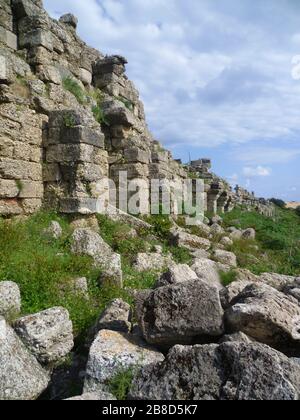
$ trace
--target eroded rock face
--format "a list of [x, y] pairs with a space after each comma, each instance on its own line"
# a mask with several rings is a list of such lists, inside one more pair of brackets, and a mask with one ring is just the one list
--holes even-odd
[[29, 353], [25, 346], [12, 329], [6, 322], [4, 318], [0, 317], [0, 400], [35, 400], [47, 387], [50, 379], [48, 374], [37, 361], [33, 355]]
[[8, 319], [18, 315], [21, 309], [21, 299], [19, 287], [16, 283], [9, 281], [0, 282], [0, 315]]
[[298, 400], [300, 396], [300, 366], [295, 363], [282, 354], [265, 345], [254, 343], [238, 343], [234, 342], [218, 345], [209, 345], [188, 347], [178, 346], [173, 347], [164, 362], [144, 368], [135, 380], [131, 390], [131, 398], [138, 400]]
[[26, 346], [36, 357], [42, 364], [49, 364], [57, 362], [68, 354], [72, 349], [74, 345], [73, 338], [73, 331], [72, 323], [70, 320], [68, 311], [63, 308], [57, 307], [32, 315], [21, 318], [15, 322], [14, 329]]
[[164, 347], [170, 347], [175, 344], [190, 344], [196, 339], [217, 337], [223, 334], [223, 311], [221, 306], [218, 288], [198, 279], [178, 284], [162, 287], [153, 291], [144, 292], [144, 296], [140, 296], [137, 301], [136, 312], [138, 322], [144, 337], [148, 343], [158, 345]]
[[127, 369], [132, 368], [136, 373], [141, 367], [164, 360], [164, 356], [160, 353], [146, 345], [139, 337], [114, 331], [102, 330], [101, 329], [91, 347], [87, 364], [85, 382], [84, 388], [85, 392], [96, 392], [105, 389], [107, 382], [117, 374]]
[[273, 347], [291, 352], [296, 349], [300, 350], [300, 308], [297, 301], [294, 298], [287, 296], [271, 287], [263, 284], [253, 284], [248, 286], [231, 302], [232, 306], [226, 312], [225, 316], [228, 327], [233, 331], [241, 331], [259, 341]]

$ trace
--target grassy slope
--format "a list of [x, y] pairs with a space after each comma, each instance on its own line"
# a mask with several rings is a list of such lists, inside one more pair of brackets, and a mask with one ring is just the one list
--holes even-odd
[[[22, 297], [22, 314], [31, 314], [55, 306], [62, 306], [68, 309], [73, 322], [75, 335], [79, 337], [92, 325], [101, 312], [113, 298], [121, 297], [132, 305], [132, 299], [124, 290], [109, 288], [99, 288], [97, 281], [99, 270], [93, 269], [92, 258], [73, 255], [70, 250], [70, 240], [72, 232], [68, 220], [53, 213], [45, 213], [41, 212], [24, 221], [16, 222], [8, 222], [0, 218], [0, 280], [11, 280], [19, 284]], [[162, 245], [165, 252], [172, 252], [176, 261], [181, 262], [188, 262], [190, 258], [188, 251], [168, 247], [165, 240], [148, 240], [149, 235], [155, 233], [163, 236], [162, 232], [165, 225], [165, 220], [158, 222], [154, 231], [139, 232], [138, 237], [129, 239], [128, 234], [130, 226], [110, 221], [104, 217], [99, 216], [99, 224], [102, 237], [111, 245], [114, 250], [122, 255], [122, 263], [125, 287], [138, 289], [151, 288], [157, 279], [157, 273], [153, 272], [139, 273], [132, 268], [132, 262], [137, 253], [146, 251], [154, 245]], [[90, 300], [74, 293], [71, 280], [78, 277], [88, 277]], [[63, 229], [63, 236], [58, 240], [49, 239], [43, 232], [52, 220], [58, 221]]]
[[264, 272], [276, 272], [282, 274], [292, 275], [296, 276], [300, 275], [300, 218], [293, 210], [283, 210], [278, 208], [276, 211], [276, 216], [274, 220], [260, 215], [255, 212], [243, 212], [239, 208], [225, 215], [224, 222], [227, 227], [234, 226], [245, 229], [249, 227], [255, 228], [257, 233], [257, 239], [255, 242], [247, 241], [236, 241], [231, 250], [238, 256], [239, 265], [257, 274]]
[[[121, 297], [132, 304], [132, 300], [124, 290], [99, 288], [97, 281], [99, 271], [93, 269], [92, 260], [87, 257], [71, 255], [70, 248], [71, 229], [67, 219], [52, 213], [39, 213], [22, 222], [6, 222], [0, 218], [0, 280], [11, 280], [17, 282], [22, 290], [22, 314], [34, 313], [53, 306], [64, 306], [69, 310], [77, 337], [83, 334], [99, 315], [112, 298]], [[257, 241], [236, 241], [231, 250], [237, 254], [240, 266], [250, 269], [253, 273], [272, 272], [294, 275], [300, 275], [300, 218], [292, 211], [278, 210], [275, 222], [256, 213], [247, 213], [240, 210], [235, 210], [224, 217], [225, 226], [235, 225], [243, 228], [254, 227], [257, 232]], [[155, 245], [161, 245], [165, 252], [171, 252], [178, 263], [188, 263], [191, 259], [188, 251], [178, 248], [170, 248], [167, 243], [167, 233], [170, 227], [165, 217], [152, 217], [150, 221], [154, 226], [153, 231], [140, 231], [137, 238], [128, 238], [130, 226], [110, 221], [99, 215], [99, 224], [102, 237], [122, 256], [125, 288], [151, 288], [157, 279], [157, 272], [137, 273], [131, 266], [136, 253], [150, 250]], [[88, 277], [90, 300], [86, 299], [73, 292], [71, 280], [81, 276]], [[61, 239], [57, 240], [50, 239], [42, 233], [48, 226], [51, 220], [56, 220], [61, 224], [64, 233]], [[225, 283], [232, 281], [231, 277], [224, 279]], [[157, 236], [157, 240], [150, 237], [153, 233]]]

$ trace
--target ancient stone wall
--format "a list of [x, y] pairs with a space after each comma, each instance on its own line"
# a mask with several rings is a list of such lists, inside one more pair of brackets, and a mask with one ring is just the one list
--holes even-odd
[[[69, 213], [86, 213], [98, 211], [97, 203], [99, 196], [106, 193], [109, 202], [109, 183], [105, 187], [101, 181], [110, 177], [118, 187], [120, 173], [126, 171], [128, 180], [137, 179], [148, 183], [152, 178], [175, 181], [188, 178], [190, 170], [172, 157], [152, 135], [147, 128], [143, 104], [135, 87], [125, 74], [126, 59], [119, 56], [106, 56], [85, 44], [76, 34], [77, 18], [69, 14], [62, 16], [59, 21], [51, 19], [43, 8], [41, 0], [0, 0], [0, 201], [0, 214], [7, 216], [32, 213], [44, 205]], [[246, 194], [234, 193], [224, 181], [210, 173], [211, 163], [207, 158], [192, 163], [193, 172], [205, 180], [206, 208], [212, 212], [229, 210], [237, 201], [258, 206], [258, 201], [253, 197], [246, 199]], [[147, 193], [141, 185], [139, 192], [141, 196]]]

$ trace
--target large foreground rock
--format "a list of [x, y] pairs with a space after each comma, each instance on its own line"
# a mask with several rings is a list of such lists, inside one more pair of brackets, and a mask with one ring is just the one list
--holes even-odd
[[175, 344], [189, 344], [198, 339], [221, 336], [223, 332], [223, 311], [221, 306], [218, 288], [198, 279], [179, 284], [162, 287], [148, 293], [144, 293], [137, 299], [136, 310], [137, 319], [143, 335], [147, 342], [165, 347], [169, 347]]
[[17, 284], [13, 282], [9, 281], [0, 282], [0, 315], [8, 319], [13, 317], [19, 315], [21, 308], [21, 297], [19, 288]]
[[46, 364], [57, 362], [68, 354], [74, 346], [72, 328], [72, 323], [70, 320], [68, 311], [63, 308], [57, 307], [32, 315], [21, 318], [15, 322], [14, 326], [15, 330], [25, 344], [41, 363]]
[[35, 358], [26, 348], [10, 326], [6, 322], [4, 318], [0, 317], [0, 400], [35, 400], [47, 387], [50, 379], [46, 371], [40, 365]]
[[90, 229], [84, 228], [79, 228], [74, 231], [72, 238], [72, 252], [78, 255], [86, 255], [93, 258], [95, 266], [102, 270], [101, 278], [99, 279], [101, 283], [111, 284], [118, 287], [123, 287], [123, 278], [121, 264], [121, 256], [113, 251], [109, 245], [104, 241], [98, 233]]
[[259, 341], [275, 348], [291, 352], [295, 349], [300, 349], [300, 308], [297, 301], [293, 297], [287, 296], [271, 287], [263, 284], [253, 284], [246, 287], [232, 302], [233, 306], [226, 311], [226, 322], [230, 331], [241, 331]]
[[164, 362], [144, 368], [133, 384], [130, 397], [136, 400], [300, 400], [300, 366], [295, 363], [282, 354], [265, 345], [254, 343], [238, 343], [234, 342], [218, 345], [210, 345], [189, 347], [175, 346], [169, 353]]
[[85, 392], [93, 392], [105, 389], [107, 382], [119, 373], [131, 367], [133, 371], [137, 371], [142, 367], [152, 363], [156, 363], [164, 360], [164, 356], [160, 353], [153, 349], [148, 347], [139, 337], [128, 334], [120, 333], [114, 331], [102, 330], [98, 334], [91, 347], [86, 370], [86, 375], [84, 389]]

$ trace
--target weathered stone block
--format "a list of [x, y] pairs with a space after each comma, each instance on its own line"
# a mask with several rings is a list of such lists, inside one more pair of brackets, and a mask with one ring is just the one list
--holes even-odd
[[168, 158], [168, 153], [166, 152], [152, 152], [152, 162], [155, 163], [163, 162], [167, 163], [169, 159]]
[[78, 162], [93, 163], [95, 155], [94, 149], [95, 150], [93, 146], [85, 144], [59, 144], [57, 145], [52, 145], [48, 147], [46, 154], [46, 159], [48, 163], [63, 163]]
[[103, 103], [103, 108], [105, 117], [110, 125], [123, 125], [129, 127], [136, 125], [136, 121], [135, 117], [132, 112], [128, 109], [119, 101], [109, 101]]
[[73, 339], [73, 330], [72, 323], [70, 320], [68, 311], [66, 309], [59, 307], [55, 307], [41, 312], [18, 319], [14, 324], [14, 329], [26, 346], [35, 356], [41, 363], [46, 364], [56, 362], [66, 356], [72, 349], [74, 344]]
[[94, 117], [92, 113], [85, 112], [77, 110], [71, 109], [69, 110], [52, 111], [49, 115], [49, 129], [56, 128], [75, 128], [79, 126], [88, 127], [95, 127], [95, 121]]
[[21, 299], [20, 290], [17, 284], [13, 282], [9, 281], [2, 281], [0, 284], [0, 315], [9, 320], [11, 318], [19, 315], [21, 308]]
[[60, 141], [63, 143], [85, 143], [100, 148], [104, 148], [104, 134], [98, 129], [92, 129], [88, 127], [80, 126], [75, 126], [73, 127], [62, 127], [60, 135]]
[[40, 164], [36, 163], [22, 161], [5, 158], [0, 158], [0, 176], [5, 179], [13, 179], [22, 180], [22, 179], [26, 180], [41, 181], [42, 179], [42, 167]]
[[83, 68], [80, 69], [79, 77], [83, 84], [88, 85], [90, 85], [92, 82], [92, 76], [91, 72]]
[[17, 50], [17, 36], [12, 32], [0, 26], [0, 42], [4, 43], [5, 44], [10, 48], [14, 50]]
[[32, 214], [38, 211], [42, 206], [42, 200], [33, 198], [34, 199], [23, 199], [22, 202], [22, 207], [25, 214]]
[[14, 198], [18, 196], [19, 190], [15, 181], [14, 180], [10, 180], [0, 179], [0, 198]]
[[0, 317], [0, 396], [0, 400], [34, 400], [47, 388], [50, 378], [48, 373], [42, 368], [33, 355], [29, 352], [10, 326], [6, 323], [4, 319]]
[[149, 152], [148, 154], [146, 151], [135, 148], [131, 148], [133, 149], [126, 149], [124, 153], [124, 156], [126, 160], [130, 163], [143, 163], [148, 164], [150, 160]]
[[44, 187], [42, 182], [29, 181], [23, 180], [24, 181], [20, 181], [18, 197], [21, 198], [43, 198], [44, 191]]
[[0, 199], [0, 214], [5, 216], [14, 215], [18, 215], [23, 213], [23, 210], [18, 200], [14, 199]]
[[59, 71], [55, 66], [47, 65], [40, 65], [38, 66], [37, 67], [37, 73], [40, 79], [46, 82], [50, 82], [58, 85], [61, 84], [62, 79], [61, 75]]
[[115, 165], [110, 168], [110, 173], [112, 178], [114, 179], [118, 179], [119, 177], [119, 173], [122, 172], [127, 172], [127, 175], [128, 179], [141, 178], [148, 178], [149, 174], [148, 166], [144, 164], [138, 163], [136, 164], [131, 164]]
[[12, 5], [14, 14], [18, 20], [19, 19], [20, 19], [27, 16], [34, 16], [39, 15], [43, 13], [42, 7], [42, 0], [12, 0]]
[[40, 29], [35, 29], [31, 31], [26, 33], [21, 33], [19, 37], [19, 44], [21, 48], [29, 48], [41, 46], [47, 49], [52, 52], [53, 50], [53, 37], [51, 32], [49, 31], [44, 30]]
[[78, 24], [78, 20], [77, 17], [70, 13], [66, 14], [64, 14], [64, 15], [60, 17], [59, 21], [62, 23], [72, 27], [75, 29], [76, 29]]

